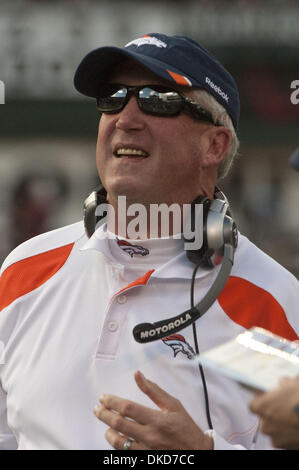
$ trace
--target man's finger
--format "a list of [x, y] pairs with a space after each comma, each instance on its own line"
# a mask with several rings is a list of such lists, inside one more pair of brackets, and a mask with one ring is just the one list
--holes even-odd
[[107, 409], [117, 412], [120, 416], [127, 417], [143, 425], [151, 423], [156, 416], [158, 411], [151, 408], [146, 407], [137, 403], [112, 395], [105, 394], [101, 396], [99, 400], [102, 405]]
[[135, 439], [141, 439], [144, 433], [144, 426], [134, 421], [126, 419], [125, 417], [102, 406], [96, 406], [94, 409], [94, 413], [97, 417], [99, 419], [106, 424], [117, 433], [121, 433], [125, 435], [129, 436]]
[[136, 383], [142, 392], [148, 396], [162, 411], [177, 411], [180, 406], [180, 402], [171, 395], [154, 383], [145, 378], [143, 374], [139, 370], [134, 375]]

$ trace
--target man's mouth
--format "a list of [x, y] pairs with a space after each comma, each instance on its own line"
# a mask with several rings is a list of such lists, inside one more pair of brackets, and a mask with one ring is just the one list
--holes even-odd
[[131, 158], [146, 158], [150, 155], [147, 152], [141, 149], [125, 147], [120, 147], [114, 151], [114, 155], [118, 158], [124, 157]]

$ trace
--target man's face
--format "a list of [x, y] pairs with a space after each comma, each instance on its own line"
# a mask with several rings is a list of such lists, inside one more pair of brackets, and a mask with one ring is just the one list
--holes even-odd
[[[112, 203], [120, 195], [126, 195], [127, 201], [146, 204], [151, 203], [189, 203], [199, 195], [205, 193], [203, 189], [206, 183], [204, 179], [209, 177], [203, 169], [204, 146], [202, 136], [211, 125], [194, 120], [183, 113], [174, 117], [162, 117], [145, 114], [139, 108], [135, 97], [131, 97], [124, 109], [116, 114], [102, 114], [99, 125], [96, 157], [98, 173]], [[110, 82], [130, 85], [169, 84], [152, 73], [132, 62], [127, 61], [119, 66], [110, 77]], [[145, 155], [133, 155], [136, 150], [142, 151]], [[117, 155], [117, 151], [121, 153], [121, 149], [126, 149], [123, 155]], [[189, 93], [181, 87], [175, 87], [179, 90]], [[125, 155], [131, 150], [132, 155]]]

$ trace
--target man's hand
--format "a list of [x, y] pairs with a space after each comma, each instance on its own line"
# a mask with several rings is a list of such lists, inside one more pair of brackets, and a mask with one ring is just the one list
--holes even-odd
[[281, 380], [278, 388], [272, 390], [272, 391], [260, 394], [255, 397], [250, 404], [250, 410], [261, 416], [261, 430], [266, 434], [270, 436], [275, 447], [286, 449], [299, 449], [299, 414], [293, 410], [299, 405], [299, 377], [294, 378], [286, 378]]
[[106, 439], [115, 449], [122, 450], [124, 443], [128, 438], [133, 440], [131, 447], [132, 450], [144, 450], [149, 449], [153, 450], [168, 449], [181, 450], [213, 450], [213, 439], [202, 432], [189, 415], [179, 401], [163, 390], [156, 384], [148, 380], [139, 371], [135, 373], [135, 380], [140, 390], [148, 396], [161, 410], [152, 409], [122, 398], [108, 394], [100, 397], [101, 406], [96, 406], [94, 410], [95, 415], [109, 427], [105, 434]]

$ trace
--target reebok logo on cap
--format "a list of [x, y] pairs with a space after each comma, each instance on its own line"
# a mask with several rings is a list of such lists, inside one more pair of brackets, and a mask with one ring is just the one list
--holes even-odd
[[139, 47], [143, 45], [152, 45], [161, 48], [166, 48], [167, 46], [167, 44], [153, 36], [147, 36], [147, 35], [140, 38], [134, 40], [125, 45], [125, 47], [128, 47], [132, 45], [137, 45], [135, 46]]
[[206, 76], [205, 81], [210, 87], [214, 89], [214, 91], [220, 95], [226, 102], [229, 102], [229, 98], [226, 93], [223, 92], [220, 87], [216, 85], [207, 77]]

